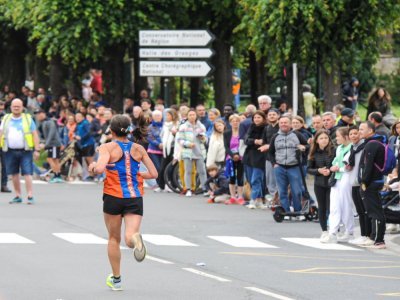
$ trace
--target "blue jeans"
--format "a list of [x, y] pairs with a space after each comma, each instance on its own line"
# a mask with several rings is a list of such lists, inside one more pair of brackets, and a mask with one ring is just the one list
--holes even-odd
[[264, 171], [263, 169], [255, 168], [247, 165], [247, 169], [250, 180], [249, 180], [251, 187], [251, 200], [253, 200], [264, 197], [263, 196], [263, 191], [264, 175]]
[[9, 149], [5, 154], [7, 175], [17, 175], [21, 172], [22, 175], [33, 175], [33, 151], [28, 151], [16, 149]]
[[285, 168], [277, 165], [274, 169], [281, 205], [287, 213], [290, 211], [290, 206], [288, 196], [288, 189], [289, 185], [290, 185], [294, 211], [296, 212], [301, 211], [301, 200], [303, 187], [300, 170], [298, 166], [289, 168]]

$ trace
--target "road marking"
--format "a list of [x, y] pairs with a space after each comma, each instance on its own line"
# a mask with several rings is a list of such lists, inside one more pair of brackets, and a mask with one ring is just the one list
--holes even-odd
[[264, 295], [269, 296], [276, 299], [285, 300], [293, 300], [295, 299], [284, 296], [271, 292], [261, 289], [254, 287], [244, 287], [245, 289], [253, 291]]
[[343, 250], [350, 251], [362, 251], [361, 249], [357, 249], [352, 247], [339, 244], [329, 244], [321, 243], [319, 239], [317, 238], [281, 238], [286, 241], [304, 246], [320, 249], [325, 250], [338, 250], [345, 251]]
[[221, 282], [229, 282], [232, 281], [221, 277], [220, 277], [203, 272], [192, 268], [181, 268], [184, 270], [195, 274], [209, 278], [214, 279]]
[[143, 234], [142, 236], [145, 241], [155, 245], [162, 246], [189, 246], [193, 247], [194, 246], [199, 246], [197, 245], [178, 238], [171, 235], [163, 235], [147, 234]]
[[15, 233], [0, 233], [0, 244], [35, 244], [35, 242], [24, 237]]
[[390, 293], [376, 294], [380, 296], [395, 297], [400, 297], [400, 292], [396, 292], [398, 293]]
[[[48, 182], [41, 180], [32, 180], [32, 183], [35, 184], [48, 184]], [[25, 184], [25, 180], [21, 180], [19, 181], [23, 184]]]
[[74, 244], [100, 244], [105, 245], [103, 244], [108, 244], [107, 240], [90, 233], [53, 233], [53, 235], [57, 237], [67, 241]]
[[83, 185], [93, 185], [97, 184], [96, 182], [86, 181], [71, 181], [67, 182], [68, 184]]
[[150, 260], [164, 264], [174, 264], [174, 263], [169, 261], [157, 258], [152, 256], [146, 255], [146, 259]]
[[234, 247], [241, 248], [278, 248], [278, 247], [261, 242], [248, 237], [236, 236], [208, 236], [208, 238], [230, 245]]
[[400, 280], [400, 277], [383, 275], [369, 274], [346, 272], [344, 271], [349, 270], [367, 270], [372, 269], [370, 270], [383, 269], [396, 269], [400, 268], [400, 265], [394, 266], [387, 266], [365, 267], [319, 267], [307, 269], [299, 270], [287, 270], [286, 272], [294, 273], [309, 274], [335, 275], [344, 275], [358, 277], [378, 278], [381, 279], [389, 279]]

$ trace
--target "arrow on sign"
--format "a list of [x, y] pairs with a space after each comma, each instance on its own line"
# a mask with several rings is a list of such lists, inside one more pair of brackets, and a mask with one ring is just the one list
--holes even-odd
[[207, 62], [201, 61], [140, 61], [140, 76], [144, 77], [148, 76], [167, 77], [205, 77], [211, 72], [212, 68]]
[[139, 45], [142, 46], [199, 46], [205, 46], [214, 40], [214, 36], [206, 30], [143, 30], [139, 32]]
[[141, 48], [139, 54], [140, 58], [209, 58], [214, 55], [214, 51], [210, 49], [206, 48]]

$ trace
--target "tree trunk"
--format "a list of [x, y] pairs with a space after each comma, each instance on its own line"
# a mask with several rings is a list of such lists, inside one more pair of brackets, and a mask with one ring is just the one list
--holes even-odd
[[332, 71], [329, 73], [322, 67], [321, 73], [322, 77], [323, 92], [324, 98], [324, 105], [325, 111], [332, 111], [333, 106], [341, 102], [341, 74], [339, 68], [337, 64], [332, 64]]
[[47, 60], [45, 58], [36, 56], [34, 58], [34, 71], [33, 69], [34, 75], [35, 87], [36, 91], [39, 88], [44, 88], [47, 92], [49, 85], [49, 69], [48, 71], [49, 64]]
[[257, 94], [260, 95], [266, 95], [269, 93], [270, 85], [270, 78], [268, 77], [267, 70], [265, 66], [265, 60], [262, 56], [257, 62], [257, 77], [258, 81], [257, 86]]
[[[147, 77], [140, 77], [140, 65], [139, 50], [139, 46], [137, 42], [133, 45], [131, 56], [132, 55], [133, 56], [134, 72], [134, 93], [135, 101], [138, 101], [140, 98], [140, 94], [141, 90], [146, 89], [144, 90], [149, 90], [148, 84]], [[149, 94], [150, 96], [150, 91]]]
[[255, 53], [253, 51], [249, 51], [249, 57], [250, 83], [250, 99], [251, 103], [257, 106], [258, 105], [257, 101], [258, 93], [258, 71], [256, 57]]
[[195, 107], [199, 104], [200, 94], [200, 78], [194, 77], [192, 78], [190, 78], [190, 105], [191, 107]]
[[62, 94], [67, 94], [67, 89], [65, 83], [67, 71], [65, 66], [62, 64], [62, 60], [60, 56], [54, 56], [50, 61], [49, 74], [51, 94], [53, 99], [55, 99], [59, 98]]
[[122, 45], [116, 45], [110, 48], [106, 51], [108, 60], [104, 63], [105, 67], [103, 70], [103, 74], [105, 90], [105, 99], [112, 108], [118, 112], [121, 112], [123, 107], [123, 93], [124, 71], [124, 64], [123, 60], [125, 53], [125, 47]]
[[17, 31], [11, 30], [11, 32], [7, 33], [8, 38], [0, 43], [0, 86], [8, 85], [12, 91], [19, 93], [21, 88], [25, 83], [25, 57], [27, 54], [29, 49], [26, 43], [27, 39], [26, 35], [24, 31]]
[[214, 42], [214, 49], [216, 53], [213, 60], [213, 64], [215, 68], [214, 76], [214, 80], [215, 100], [216, 107], [222, 111], [223, 107], [225, 103], [233, 103], [232, 84], [232, 62], [230, 50], [230, 44], [223, 41], [217, 38]]

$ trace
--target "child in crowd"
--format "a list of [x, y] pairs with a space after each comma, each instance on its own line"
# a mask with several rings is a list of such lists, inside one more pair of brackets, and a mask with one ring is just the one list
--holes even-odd
[[207, 202], [210, 203], [218, 203], [226, 201], [230, 198], [229, 189], [229, 183], [222, 170], [220, 170], [216, 164], [213, 164], [209, 166], [208, 165], [207, 170], [209, 177], [207, 180], [205, 185], [210, 197]]

